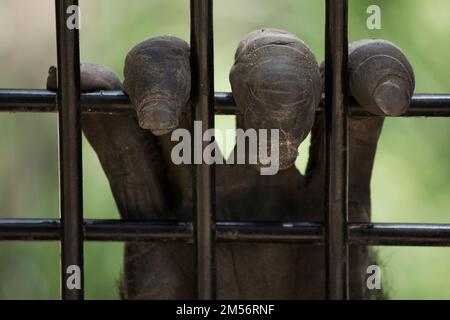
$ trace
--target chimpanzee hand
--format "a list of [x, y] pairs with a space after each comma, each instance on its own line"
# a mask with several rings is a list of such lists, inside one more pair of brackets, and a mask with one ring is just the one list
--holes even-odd
[[[285, 221], [294, 222], [311, 221], [322, 222], [324, 218], [325, 140], [323, 114], [313, 118], [321, 97], [321, 84], [319, 68], [312, 53], [301, 40], [284, 31], [268, 29], [251, 33], [241, 41], [230, 76], [233, 92], [239, 111], [237, 123], [239, 129], [279, 129], [280, 171], [275, 175], [261, 176], [262, 164], [216, 165], [217, 215], [219, 220]], [[190, 84], [189, 47], [185, 42], [174, 37], [157, 37], [137, 45], [126, 57], [124, 87], [137, 111], [137, 116], [121, 114], [83, 114], [83, 131], [96, 152], [110, 183], [121, 216], [125, 219], [166, 219], [189, 220], [192, 214], [192, 181], [190, 165], [174, 165], [170, 156], [174, 144], [169, 133], [176, 128], [184, 128], [192, 132], [189, 101]], [[349, 91], [364, 109], [382, 117], [349, 119], [350, 166], [349, 205], [350, 220], [354, 222], [370, 222], [370, 181], [374, 157], [384, 115], [399, 115], [407, 109], [414, 87], [414, 74], [406, 58], [397, 47], [385, 41], [370, 40], [351, 44], [349, 60]], [[229, 244], [220, 243], [217, 250], [218, 298], [251, 299], [324, 298], [324, 248], [320, 246], [276, 244]], [[123, 293], [125, 298], [174, 299], [195, 298], [193, 249], [191, 244], [167, 243], [126, 243]], [[82, 66], [81, 80], [83, 92], [121, 89], [120, 82], [113, 73], [100, 66], [87, 64]], [[351, 298], [368, 298], [365, 279], [369, 253], [367, 247], [352, 247], [350, 251], [351, 283]], [[297, 149], [313, 126], [308, 170], [304, 176], [292, 165], [297, 156]], [[53, 91], [56, 87], [56, 71], [51, 67], [47, 87]]]

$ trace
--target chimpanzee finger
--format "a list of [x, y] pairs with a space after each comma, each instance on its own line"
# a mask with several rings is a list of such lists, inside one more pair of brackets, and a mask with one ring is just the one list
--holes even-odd
[[[363, 40], [350, 44], [349, 49], [348, 69], [349, 89], [349, 95], [353, 96], [361, 107], [367, 111], [381, 117], [350, 117], [348, 121], [349, 147], [349, 165], [351, 169], [349, 178], [350, 196], [350, 202], [362, 204], [370, 211], [370, 182], [374, 158], [383, 123], [383, 116], [392, 116], [404, 113], [409, 106], [413, 94], [415, 81], [413, 69], [407, 58], [397, 46], [385, 40]], [[321, 115], [316, 121], [313, 130], [309, 161], [307, 173], [309, 180], [316, 183], [324, 181], [325, 163], [325, 134], [324, 119]], [[324, 79], [324, 63], [321, 67], [322, 79]]]
[[235, 56], [235, 63], [230, 73], [230, 80], [234, 97], [243, 116], [239, 120], [238, 127], [248, 129], [279, 129], [279, 167], [283, 169], [290, 167], [295, 161], [298, 154], [297, 150], [300, 144], [309, 133], [314, 121], [315, 110], [320, 100], [320, 77], [318, 65], [313, 54], [304, 42], [288, 32], [275, 29], [260, 29], [249, 34], [241, 40]]
[[187, 108], [190, 95], [190, 53], [189, 46], [184, 40], [171, 36], [161, 36], [146, 40], [133, 48], [128, 54], [126, 58], [124, 72], [124, 88], [136, 108], [139, 123], [142, 128], [149, 129], [157, 136], [165, 134], [178, 127], [180, 113]]
[[[160, 147], [160, 141], [150, 131], [140, 128], [135, 114], [106, 114], [84, 113], [82, 118], [83, 132], [96, 152], [109, 181], [117, 205], [123, 219], [175, 219], [174, 203], [171, 199], [173, 193], [169, 185], [166, 161]], [[123, 297], [127, 299], [164, 298], [175, 297], [192, 298], [192, 280], [189, 272], [183, 271], [183, 264], [178, 261], [184, 261], [188, 270], [194, 262], [188, 262], [192, 257], [192, 249], [187, 245], [169, 243], [165, 244], [150, 244], [135, 242], [125, 243], [124, 272], [121, 289]], [[110, 71], [102, 66], [84, 63], [81, 67], [81, 88], [83, 92], [102, 90], [121, 90], [120, 80]], [[50, 69], [47, 85], [49, 90], [56, 90], [56, 67]]]
[[379, 138], [382, 129], [384, 118], [381, 116], [393, 116], [400, 115], [408, 109], [414, 91], [415, 81], [413, 69], [405, 54], [393, 43], [383, 40], [363, 40], [350, 44], [349, 49], [348, 72], [350, 93], [362, 108], [371, 113], [382, 117], [359, 118], [355, 117], [349, 119], [349, 150], [350, 154], [349, 165], [351, 167], [349, 185], [350, 216], [357, 215], [356, 210], [366, 215], [366, 218], [370, 217], [370, 184], [374, 159]]
[[[139, 128], [135, 114], [83, 113], [82, 120], [83, 132], [97, 154], [108, 179], [121, 216], [128, 219], [166, 217], [168, 210], [168, 186], [164, 172], [165, 166], [159, 148], [159, 144], [156, 137], [146, 130]], [[81, 91], [86, 92], [104, 90], [121, 90], [121, 82], [114, 73], [105, 67], [94, 64], [81, 64]], [[57, 90], [57, 72], [56, 67], [51, 67], [48, 74], [47, 85], [48, 90]]]
[[373, 114], [383, 116], [395, 116], [403, 114], [409, 106], [415, 85], [415, 81], [413, 69], [409, 61], [400, 48], [388, 41], [382, 40], [363, 40], [352, 43], [349, 47], [349, 59], [348, 63], [349, 77], [349, 86], [350, 92], [361, 106], [367, 111]]
[[[377, 117], [349, 117], [348, 122], [349, 148], [349, 221], [354, 222], [369, 222], [371, 218], [371, 197], [370, 184], [376, 151], [384, 120], [383, 116], [392, 115], [399, 115], [407, 110], [414, 90], [414, 75], [412, 68], [405, 55], [395, 46], [385, 41], [364, 40], [351, 45], [349, 51], [349, 92], [366, 111], [381, 116]], [[310, 193], [325, 190], [325, 171], [326, 167], [325, 150], [325, 118], [323, 114], [317, 117], [312, 132], [312, 141], [310, 151], [310, 157], [306, 176]], [[350, 271], [351, 298], [359, 298], [368, 297], [365, 282], [365, 267], [369, 262], [369, 252], [367, 247], [351, 246], [349, 251]], [[321, 68], [322, 77], [324, 81], [324, 64]]]
[[[370, 182], [373, 164], [378, 141], [384, 120], [384, 116], [367, 118], [363, 117], [349, 117], [347, 122], [349, 139], [348, 143], [349, 147], [349, 165], [350, 169], [349, 180], [349, 184], [350, 202], [354, 201], [361, 204], [362, 202], [367, 203], [370, 209]], [[312, 131], [311, 138], [310, 154], [306, 171], [306, 181], [307, 185], [310, 189], [319, 190], [324, 189], [326, 165], [326, 137], [325, 114], [319, 114], [316, 118]], [[324, 63], [321, 67], [322, 78], [324, 82]], [[353, 197], [358, 200], [352, 200]]]
[[[348, 213], [350, 222], [371, 222], [371, 179], [377, 147], [383, 124], [385, 115], [395, 115], [403, 113], [408, 108], [413, 89], [414, 77], [405, 57], [385, 42], [375, 42], [371, 40], [364, 40], [349, 46], [349, 92], [357, 101], [363, 109], [381, 117], [362, 118], [352, 117], [348, 119], [349, 149], [349, 178]], [[355, 284], [352, 295], [356, 297], [367, 297], [367, 292], [365, 272], [365, 267], [369, 265], [370, 257], [370, 252], [367, 247], [357, 246], [351, 246], [349, 251], [350, 255], [349, 271]], [[403, 63], [396, 59], [401, 58]]]

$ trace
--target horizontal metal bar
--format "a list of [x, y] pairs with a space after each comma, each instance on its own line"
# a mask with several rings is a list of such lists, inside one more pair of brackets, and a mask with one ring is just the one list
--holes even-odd
[[[0, 89], [0, 112], [57, 112], [56, 101], [56, 93], [50, 91], [37, 89], [33, 90]], [[114, 113], [127, 112], [135, 112], [127, 95], [121, 91], [100, 91], [98, 92], [84, 93], [81, 98], [82, 112], [89, 112]], [[409, 111], [400, 117], [450, 117], [450, 94], [414, 94]], [[231, 93], [221, 92], [215, 92], [215, 114], [222, 115], [233, 115], [239, 112]], [[349, 105], [349, 116], [373, 116], [362, 109], [353, 98], [350, 98]], [[322, 103], [316, 112], [323, 112], [323, 105]]]
[[281, 222], [277, 223], [265, 222], [224, 222], [222, 221], [217, 223], [218, 240], [228, 242], [277, 242], [284, 243], [286, 242], [295, 243], [322, 244], [324, 231], [322, 225], [318, 223], [310, 223], [306, 222], [300, 223], [291, 223]]
[[[162, 221], [91, 220], [84, 220], [84, 240], [89, 241], [115, 241], [119, 242], [128, 241], [166, 242], [193, 242], [193, 228], [191, 222]], [[349, 223], [348, 228], [349, 243], [353, 245], [390, 246], [450, 246], [450, 224], [407, 224], [385, 223], [367, 224]], [[324, 234], [323, 226], [318, 223], [245, 222], [219, 221], [217, 225], [217, 240], [221, 242], [288, 243], [310, 244], [319, 245], [323, 244]], [[60, 221], [56, 219], [0, 219], [0, 241], [55, 241], [60, 239]]]
[[[38, 89], [32, 90], [0, 89], [0, 112], [57, 112], [56, 97], [56, 93], [51, 91]], [[134, 108], [131, 103], [127, 95], [122, 91], [97, 91], [99, 92], [84, 93], [81, 98], [82, 112], [92, 112], [109, 113], [134, 112]], [[237, 114], [237, 109], [233, 98], [230, 93], [215, 93], [215, 114]]]
[[400, 246], [450, 246], [450, 224], [400, 224], [379, 223], [375, 224], [350, 224], [348, 227], [349, 236], [352, 244], [359, 245]]
[[[161, 221], [136, 221], [114, 220], [85, 220], [84, 225], [85, 240], [90, 241], [138, 241], [161, 242], [193, 242], [193, 227], [191, 222]], [[287, 242], [320, 243], [323, 232], [320, 224], [310, 223], [299, 223], [231, 222], [217, 222], [217, 240], [227, 242]], [[39, 219], [0, 219], [0, 241], [53, 241], [59, 239], [60, 220], [56, 219], [45, 220]]]

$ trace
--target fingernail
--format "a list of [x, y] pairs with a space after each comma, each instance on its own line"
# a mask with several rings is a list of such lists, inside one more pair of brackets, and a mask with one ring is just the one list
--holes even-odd
[[403, 88], [401, 84], [396, 81], [389, 80], [384, 82], [377, 86], [374, 93], [374, 98], [375, 102], [378, 107], [385, 115], [392, 116], [397, 116], [403, 114], [407, 109], [410, 103], [410, 102], [404, 88]]
[[166, 134], [170, 132], [178, 127], [178, 119], [173, 107], [168, 101], [162, 100], [158, 100], [156, 101], [152, 101], [145, 104], [140, 108], [138, 112], [138, 116], [139, 124], [141, 128], [150, 130], [154, 135], [159, 136]]

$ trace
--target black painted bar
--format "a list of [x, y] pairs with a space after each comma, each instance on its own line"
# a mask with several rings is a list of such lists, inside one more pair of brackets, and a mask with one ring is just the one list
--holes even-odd
[[347, 0], [326, 0], [325, 68], [325, 103], [326, 125], [326, 182], [325, 186], [326, 204], [325, 238], [326, 242], [326, 299], [337, 300], [348, 299], [348, 255], [347, 232], [348, 202], [348, 137], [346, 107], [346, 75], [348, 50], [347, 27], [347, 19], [348, 5]]
[[[214, 165], [208, 165], [201, 159], [195, 159], [196, 150], [205, 148], [208, 142], [202, 142], [203, 146], [196, 146], [194, 141], [194, 148], [193, 152], [194, 162], [193, 186], [194, 192], [194, 234], [196, 253], [197, 298], [201, 300], [210, 300], [216, 298], [216, 284], [215, 231], [215, 172]], [[191, 97], [193, 108], [194, 121], [200, 121], [202, 125], [202, 132], [194, 132], [194, 134], [201, 134], [205, 131], [214, 127], [214, 80], [213, 41], [213, 17], [212, 0], [191, 0], [191, 56], [192, 88]]]
[[[71, 29], [67, 27], [66, 20], [70, 16], [67, 12], [69, 7], [78, 5], [78, 0], [55, 0], [56, 12], [57, 46], [58, 70], [58, 92], [57, 99], [59, 115], [59, 159], [60, 181], [61, 243], [61, 294], [63, 300], [80, 300], [84, 298], [83, 284], [83, 239], [82, 184], [81, 132], [81, 114], [79, 36], [79, 31], [75, 28]], [[76, 287], [78, 281], [73, 281], [73, 276], [78, 276], [82, 287]], [[74, 286], [68, 286], [71, 282]]]
[[[85, 236], [86, 241], [137, 241], [160, 242], [193, 242], [193, 228], [192, 223], [171, 221], [141, 221], [105, 220], [85, 220], [84, 224]], [[217, 237], [219, 241], [228, 242], [269, 242], [315, 244], [322, 243], [323, 230], [320, 224], [314, 223], [252, 222], [217, 222], [218, 232]], [[59, 239], [60, 220], [48, 219], [0, 219], [0, 241], [10, 241], [14, 240], [29, 241], [50, 241]]]
[[[193, 228], [192, 223], [171, 221], [137, 221], [115, 220], [84, 220], [84, 237], [86, 241], [105, 242], [143, 241], [148, 242], [172, 242], [193, 243]], [[365, 224], [349, 223], [348, 228], [349, 243], [353, 245], [388, 246], [411, 246], [450, 247], [450, 224], [409, 224], [385, 223]], [[323, 245], [324, 241], [324, 229], [320, 223], [250, 222], [217, 221], [217, 241], [222, 242], [236, 242], [281, 243]], [[60, 231], [61, 225], [59, 219], [0, 219], [0, 241], [59, 241], [61, 235]]]
[[437, 247], [450, 246], [450, 224], [401, 224], [377, 223], [375, 224], [349, 224], [348, 231], [351, 244], [359, 245], [398, 246], [435, 246]]
[[[39, 89], [31, 89], [27, 90], [15, 89], [0, 89], [0, 112], [12, 112], [10, 113], [33, 112], [37, 113], [46, 112], [57, 112], [56, 98], [56, 94], [50, 91]], [[81, 95], [81, 107], [83, 112], [118, 113], [122, 113], [135, 112], [135, 108], [131, 104], [127, 95], [121, 91], [101, 91], [97, 92], [87, 93]], [[398, 117], [450, 117], [450, 94], [417, 94], [413, 96], [409, 110], [404, 114]], [[238, 111], [235, 102], [231, 93], [227, 92], [215, 92], [215, 114], [224, 115], [235, 115]], [[349, 115], [366, 117], [375, 116], [368, 113], [361, 108], [353, 98], [349, 98]], [[323, 102], [316, 111], [323, 112]]]

